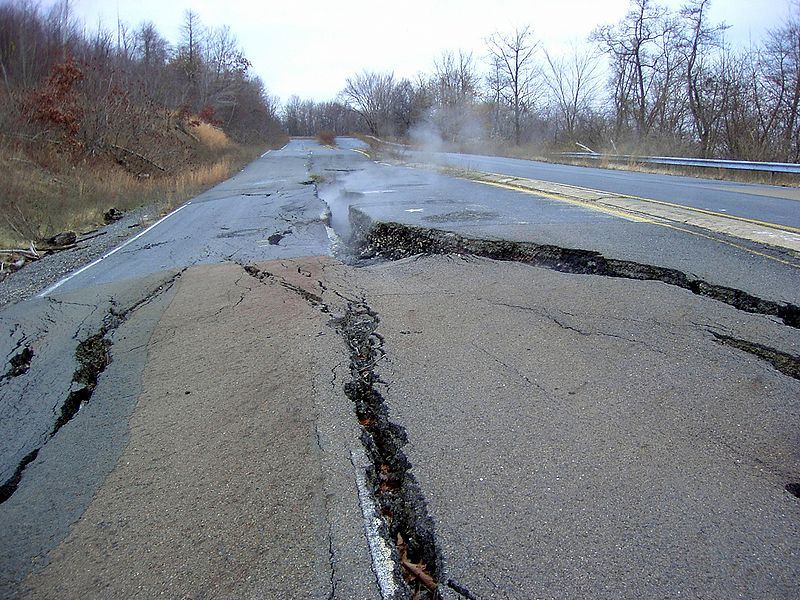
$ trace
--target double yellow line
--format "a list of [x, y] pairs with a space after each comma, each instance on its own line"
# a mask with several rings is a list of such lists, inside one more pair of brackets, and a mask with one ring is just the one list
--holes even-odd
[[628, 213], [614, 208], [598, 205], [591, 202], [547, 192], [536, 190], [522, 186], [515, 186], [511, 184], [507, 184], [470, 178], [470, 180], [486, 185], [515, 191], [519, 191], [540, 197], [542, 197], [572, 204], [592, 210], [605, 213], [628, 220], [638, 222], [658, 224], [651, 219]]
[[[520, 185], [483, 180], [479, 176], [484, 175], [523, 182], [529, 181], [535, 185], [535, 181], [503, 174], [487, 172], [479, 173], [474, 176], [465, 175], [459, 177], [487, 185], [512, 190], [571, 204], [632, 221], [655, 225], [679, 231], [727, 245], [763, 258], [796, 268], [800, 268], [800, 263], [777, 257], [737, 243], [666, 222], [660, 218], [653, 218], [639, 214], [635, 211], [613, 208], [590, 201]], [[784, 225], [692, 207], [670, 202], [624, 194], [609, 193], [589, 188], [583, 188], [567, 184], [556, 184], [562, 187], [570, 188], [580, 192], [588, 192], [659, 205], [713, 217], [741, 222], [789, 233], [800, 234], [800, 228]]]

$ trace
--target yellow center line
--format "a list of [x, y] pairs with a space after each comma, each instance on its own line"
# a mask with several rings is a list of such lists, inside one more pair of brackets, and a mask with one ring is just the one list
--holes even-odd
[[800, 234], [800, 228], [779, 224], [723, 213], [713, 211], [669, 202], [627, 195], [617, 195], [621, 197], [663, 205], [675, 208], [701, 213], [706, 215], [735, 220], [782, 231]]
[[800, 264], [795, 262], [788, 261], [741, 245], [733, 242], [687, 229], [674, 225], [666, 223], [655, 223], [657, 224], [672, 229], [687, 233], [700, 237], [731, 246], [757, 256], [764, 258], [795, 268], [800, 269]]
[[605, 206], [598, 205], [594, 203], [580, 200], [546, 192], [543, 192], [520, 186], [516, 186], [496, 182], [484, 181], [477, 179], [471, 180], [483, 184], [510, 190], [523, 192], [529, 194], [569, 203], [592, 210], [608, 214], [631, 221], [644, 223], [657, 224], [654, 220], [625, 212]]
[[[773, 229], [800, 234], [800, 229], [792, 226], [772, 223], [756, 219], [748, 218], [685, 205], [676, 203], [637, 196], [633, 195], [611, 192], [567, 184], [543, 181], [542, 183], [556, 185], [573, 189], [584, 192], [589, 192], [621, 198], [634, 200], [662, 205], [712, 216], [744, 222]], [[535, 180], [490, 172], [485, 172], [484, 174], [522, 182], [529, 182], [535, 185], [539, 181]]]
[[[731, 246], [757, 256], [771, 260], [788, 266], [800, 269], [800, 264], [773, 256], [736, 243], [660, 221], [638, 216], [604, 206], [600, 206], [593, 202], [579, 200], [565, 196], [535, 190], [527, 187], [495, 182], [483, 181], [479, 179], [467, 178], [478, 183], [502, 188], [569, 203], [589, 209], [605, 213], [625, 219], [633, 221], [661, 226], [693, 235]], [[510, 177], [511, 180], [526, 181], [521, 178]], [[584, 190], [589, 188], [579, 188], [575, 186], [567, 186], [575, 189]], [[676, 207], [685, 208], [679, 205], [672, 205]], [[724, 217], [729, 215], [718, 215]]]

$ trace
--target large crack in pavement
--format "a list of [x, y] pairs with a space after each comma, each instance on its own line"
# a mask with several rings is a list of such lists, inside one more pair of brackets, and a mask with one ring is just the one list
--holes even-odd
[[[376, 368], [386, 356], [383, 337], [378, 332], [380, 317], [367, 301], [366, 295], [354, 300], [318, 281], [319, 294], [291, 280], [293, 275], [282, 276], [250, 264], [238, 263], [244, 271], [234, 285], [249, 276], [266, 285], [277, 285], [295, 294], [320, 312], [328, 315], [349, 352], [349, 378], [344, 384], [344, 394], [352, 403], [367, 465], [353, 460], [353, 466], [364, 472], [368, 499], [381, 523], [377, 529], [389, 549], [394, 584], [392, 598], [439, 598], [449, 590], [469, 599], [475, 597], [467, 588], [447, 576], [444, 555], [437, 541], [434, 520], [404, 448], [410, 443], [405, 427], [391, 420], [388, 403], [377, 387], [383, 383]], [[522, 263], [566, 273], [585, 274], [644, 281], [659, 281], [723, 303], [745, 312], [776, 317], [789, 327], [800, 328], [800, 307], [767, 300], [738, 289], [717, 285], [674, 269], [605, 257], [599, 252], [534, 243], [472, 238], [447, 231], [388, 222], [372, 222], [364, 213], [348, 206], [355, 250], [364, 259], [376, 258], [394, 260], [420, 254], [469, 255]], [[28, 465], [35, 460], [40, 450], [90, 401], [100, 376], [112, 361], [113, 333], [135, 310], [172, 286], [183, 270], [125, 311], [117, 312], [112, 305], [99, 329], [78, 343], [75, 351], [76, 367], [69, 393], [59, 408], [54, 425], [41, 444], [20, 461], [14, 475], [0, 487], [0, 505], [15, 493]], [[750, 354], [766, 362], [785, 375], [800, 380], [800, 358], [768, 346], [707, 330], [716, 342]], [[18, 345], [9, 372], [0, 379], [24, 374], [33, 358], [32, 349]], [[329, 595], [336, 596], [336, 577], [331, 525], [328, 521], [328, 553], [331, 566]], [[596, 335], [624, 338], [601, 332], [590, 332], [547, 315], [559, 327], [586, 337]], [[538, 385], [517, 369], [478, 345], [472, 345], [532, 385]], [[284, 236], [292, 233], [292, 228], [276, 232], [263, 241], [279, 246]], [[785, 489], [796, 496], [800, 495], [799, 484], [791, 483]], [[236, 308], [246, 296], [244, 290], [238, 300], [229, 304]], [[502, 306], [524, 310], [533, 309], [508, 303]], [[330, 304], [325, 300], [328, 292], [338, 298]], [[297, 274], [311, 278], [311, 273], [297, 268]], [[331, 211], [322, 220], [330, 226]], [[317, 187], [316, 179], [301, 183]], [[336, 379], [336, 366], [330, 371]], [[317, 446], [321, 447], [317, 430]]]
[[759, 359], [769, 363], [778, 371], [789, 377], [800, 380], [800, 357], [787, 353], [765, 345], [719, 333], [709, 329], [716, 342], [736, 349], [751, 354]]
[[30, 369], [31, 363], [34, 356], [34, 352], [30, 346], [24, 345], [9, 358], [9, 368], [5, 374], [0, 377], [0, 382], [6, 379], [9, 379], [23, 375]]
[[360, 248], [361, 258], [379, 257], [395, 260], [419, 254], [469, 254], [504, 261], [514, 261], [567, 273], [596, 275], [637, 280], [659, 281], [724, 303], [744, 312], [776, 317], [789, 327], [800, 328], [800, 306], [789, 303], [782, 303], [758, 297], [742, 290], [716, 284], [692, 276], [679, 270], [625, 260], [608, 258], [595, 251], [526, 242], [472, 238], [443, 230], [407, 225], [395, 222], [374, 222], [362, 212], [352, 208], [350, 215]]
[[[26, 454], [19, 462], [11, 476], [0, 485], [0, 505], [13, 496], [22, 480], [26, 469], [37, 457], [42, 448], [58, 434], [59, 430], [73, 419], [83, 407], [90, 401], [97, 386], [99, 377], [112, 361], [113, 334], [131, 315], [144, 305], [171, 288], [186, 269], [182, 269], [122, 312], [116, 310], [113, 301], [98, 331], [79, 342], [74, 354], [78, 366], [73, 373], [68, 394], [61, 404], [56, 406], [54, 424], [39, 445]], [[30, 359], [26, 364], [30, 367]], [[29, 359], [33, 356], [31, 351]]]
[[372, 463], [368, 476], [386, 528], [385, 536], [395, 543], [395, 564], [402, 568], [401, 576], [412, 587], [413, 597], [439, 597], [438, 588], [439, 575], [443, 570], [443, 558], [436, 544], [434, 523], [428, 512], [424, 496], [411, 470], [412, 466], [402, 449], [409, 441], [405, 429], [390, 420], [385, 400], [374, 385], [380, 380], [374, 369], [377, 362], [384, 357], [383, 339], [376, 331], [380, 317], [362, 300], [357, 303], [349, 303], [345, 315], [339, 323], [339, 330], [347, 342], [350, 352], [350, 381], [345, 384], [345, 394], [353, 402], [362, 433], [361, 440]]
[[[335, 316], [330, 320], [346, 343], [350, 356], [350, 380], [344, 384], [345, 395], [352, 401], [356, 417], [362, 430], [361, 441], [368, 460], [366, 479], [369, 483], [370, 502], [374, 503], [380, 516], [379, 533], [390, 550], [393, 568], [392, 598], [440, 598], [440, 576], [444, 570], [442, 553], [437, 547], [434, 523], [428, 512], [424, 495], [412, 472], [412, 465], [402, 449], [409, 442], [404, 427], [391, 421], [385, 400], [374, 385], [381, 381], [374, 367], [385, 356], [382, 337], [376, 332], [380, 318], [363, 299], [356, 301], [334, 291], [335, 296], [347, 302], [343, 315]], [[332, 314], [332, 310], [321, 297], [279, 276], [252, 265], [239, 265], [252, 277], [263, 283], [273, 283], [293, 292], [321, 312]], [[381, 590], [379, 569], [376, 565], [376, 576]]]

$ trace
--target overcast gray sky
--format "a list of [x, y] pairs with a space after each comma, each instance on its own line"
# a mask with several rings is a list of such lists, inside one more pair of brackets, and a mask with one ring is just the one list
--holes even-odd
[[[135, 26], [144, 20], [153, 20], [162, 34], [171, 41], [177, 40], [184, 11], [190, 7], [197, 12], [205, 25], [229, 25], [238, 38], [257, 75], [261, 77], [270, 92], [285, 101], [292, 94], [321, 101], [333, 98], [343, 86], [346, 77], [364, 68], [394, 72], [399, 76], [413, 77], [418, 72], [430, 70], [434, 58], [444, 50], [466, 49], [481, 59], [485, 53], [483, 40], [494, 31], [507, 31], [518, 25], [530, 24], [546, 48], [556, 50], [574, 41], [583, 42], [596, 25], [616, 22], [624, 16], [629, 5], [628, 0], [497, 0], [493, 1], [413, 0], [386, 2], [378, 0], [258, 0], [71, 0], [73, 10], [92, 30], [100, 22], [107, 28], [116, 29], [117, 13], [124, 22]], [[758, 40], [767, 28], [780, 24], [789, 13], [790, 0], [714, 0], [710, 14], [714, 21], [726, 21], [731, 27], [727, 34], [732, 43], [746, 44], [749, 39]], [[662, 0], [662, 4], [678, 8], [685, 0]]]

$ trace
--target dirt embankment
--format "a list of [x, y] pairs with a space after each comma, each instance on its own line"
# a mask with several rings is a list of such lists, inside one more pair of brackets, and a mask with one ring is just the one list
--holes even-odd
[[56, 144], [44, 142], [39, 146], [29, 141], [22, 143], [0, 135], [0, 211], [4, 216], [0, 226], [0, 282], [11, 273], [51, 252], [71, 248], [97, 233], [98, 227], [117, 221], [127, 214], [143, 212], [151, 218], [165, 213], [183, 201], [226, 179], [269, 147], [278, 147], [284, 143], [283, 139], [268, 140], [262, 145], [244, 145], [233, 142], [220, 128], [193, 118], [176, 118], [167, 121], [148, 154], [120, 147], [98, 155], [64, 153]]

